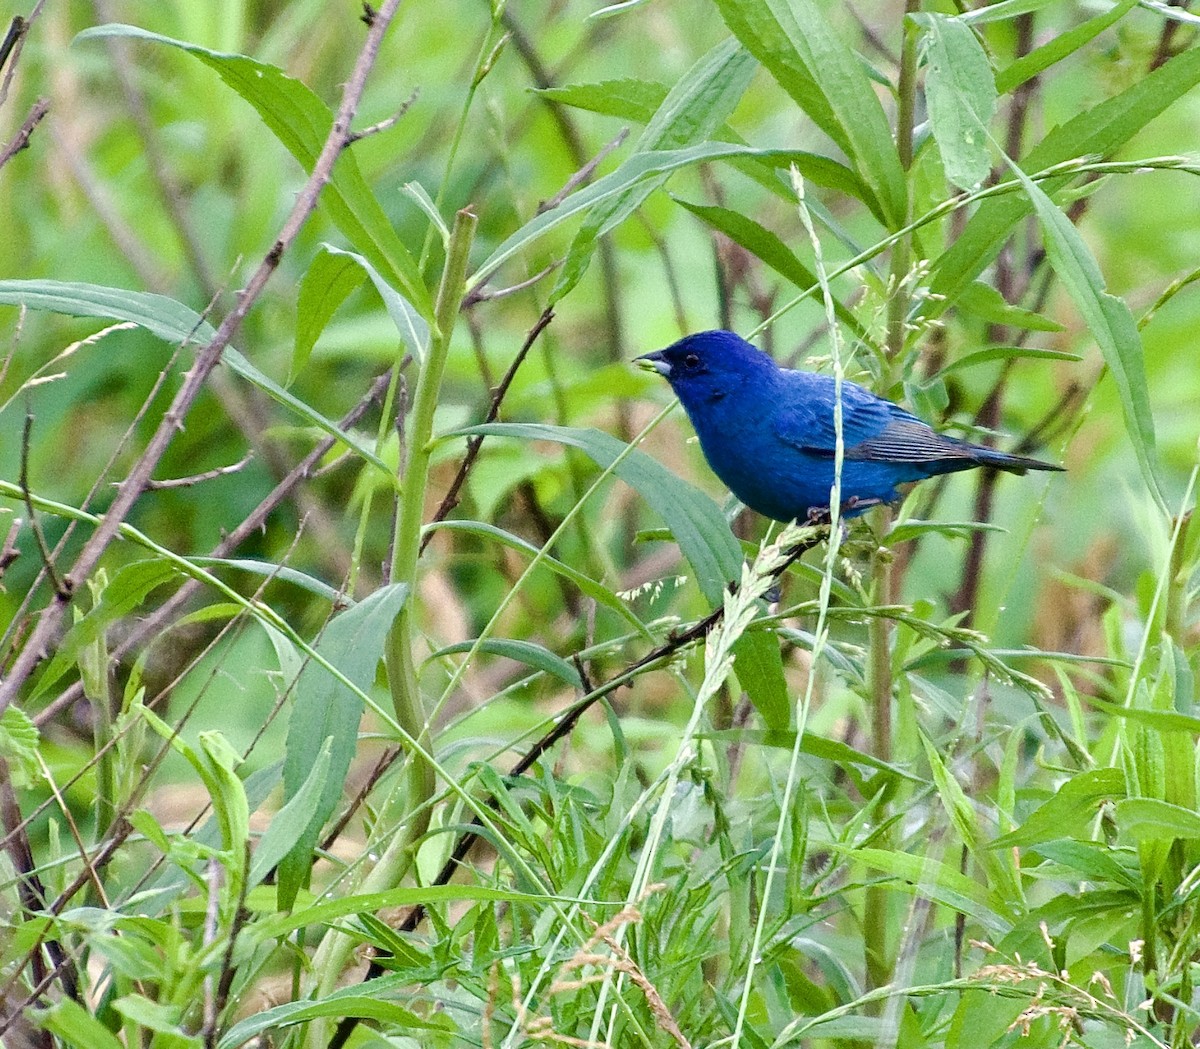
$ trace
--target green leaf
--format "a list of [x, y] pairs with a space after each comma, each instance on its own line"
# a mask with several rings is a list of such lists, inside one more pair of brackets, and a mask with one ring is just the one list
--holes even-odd
[[982, 522], [959, 522], [925, 521], [914, 519], [910, 519], [897, 523], [888, 533], [888, 544], [892, 545], [914, 539], [929, 534], [936, 534], [951, 538], [968, 538], [976, 532], [991, 532], [1004, 533], [1008, 530], [994, 523]]
[[[860, 765], [883, 772], [889, 777], [898, 778], [914, 783], [925, 784], [928, 780], [852, 747], [844, 742], [811, 732], [804, 732], [800, 748], [803, 753], [843, 766], [853, 764]], [[706, 738], [763, 746], [769, 746], [789, 751], [793, 749], [795, 740], [795, 731], [761, 731], [749, 729], [718, 730], [704, 734]]]
[[923, 50], [926, 66], [925, 91], [932, 131], [941, 155], [946, 176], [954, 185], [967, 190], [976, 189], [990, 173], [991, 161], [987, 129], [996, 111], [997, 93], [989, 60], [974, 33], [962, 20], [932, 13], [918, 13], [909, 16], [915, 23], [924, 27]]
[[290, 583], [325, 600], [335, 604], [346, 600], [344, 594], [323, 581], [287, 565], [244, 558], [188, 557], [188, 563], [205, 568], [227, 568], [250, 573], [268, 579]]
[[254, 888], [275, 868], [300, 840], [311, 821], [313, 811], [320, 802], [328, 777], [333, 737], [329, 736], [325, 741], [309, 773], [301, 786], [282, 808], [276, 812], [254, 851], [248, 878], [248, 888]]
[[1127, 798], [1116, 803], [1114, 812], [1116, 823], [1122, 837], [1136, 843], [1184, 838], [1189, 839], [1200, 838], [1200, 813], [1167, 802], [1150, 798]]
[[[705, 141], [723, 124], [743, 94], [754, 71], [754, 60], [734, 40], [730, 39], [719, 44], [697, 62], [669, 92], [634, 146], [634, 155], [669, 151]], [[666, 174], [639, 182], [595, 208], [589, 213], [573, 241], [561, 272], [550, 297], [551, 304], [558, 301], [576, 285], [586, 271], [598, 240], [632, 213], [651, 193], [665, 182]]]
[[[325, 103], [303, 83], [290, 77], [276, 67], [239, 54], [226, 54], [128, 25], [112, 24], [86, 29], [75, 40], [109, 37], [135, 38], [178, 48], [198, 58], [256, 110], [264, 123], [307, 172], [311, 173], [333, 123], [334, 115]], [[390, 284], [401, 292], [427, 321], [432, 319], [432, 303], [415, 261], [399, 238], [359, 169], [352, 150], [347, 149], [337, 158], [330, 180], [321, 193], [321, 204], [352, 245], [370, 260]]]
[[541, 98], [583, 110], [647, 125], [668, 94], [668, 88], [656, 82], [627, 78], [596, 83], [568, 85], [541, 89], [535, 92]]
[[116, 999], [111, 1005], [117, 1012], [146, 1031], [156, 1031], [170, 1036], [169, 1041], [164, 1040], [164, 1044], [169, 1044], [175, 1049], [181, 1049], [185, 1046], [201, 1047], [204, 1041], [197, 1036], [187, 1036], [182, 1027], [182, 1010], [176, 1005], [158, 1003], [140, 994], [130, 993]]
[[362, 284], [365, 274], [350, 258], [336, 255], [323, 245], [314, 258], [300, 283], [297, 301], [297, 313], [293, 353], [289, 382], [301, 373], [307, 364], [316, 341], [336, 311], [350, 294]]
[[1138, 460], [1146, 487], [1164, 514], [1168, 513], [1158, 476], [1155, 434], [1144, 368], [1142, 344], [1136, 322], [1125, 301], [1107, 293], [1100, 269], [1077, 229], [1041, 188], [1010, 161], [1010, 166], [1022, 183], [1034, 207], [1044, 235], [1049, 261], [1082, 315], [1088, 329], [1096, 340], [1119, 391], [1126, 429]]
[[34, 1023], [63, 1040], [66, 1044], [84, 1049], [124, 1049], [124, 1045], [107, 1027], [71, 998], [64, 998], [47, 1010], [34, 1011], [30, 1014]]
[[1039, 314], [1008, 303], [1000, 292], [990, 285], [974, 280], [961, 291], [956, 304], [957, 308], [992, 323], [1036, 331], [1057, 332], [1066, 330], [1062, 325]]
[[[292, 799], [301, 791], [330, 736], [329, 774], [317, 803], [311, 808], [307, 827], [279, 865], [278, 896], [280, 910], [291, 908], [301, 887], [307, 883], [312, 853], [323, 825], [338, 803], [357, 744], [357, 734], [363, 706], [358, 694], [316, 662], [309, 661], [297, 682], [287, 737], [283, 777], [285, 798]], [[375, 592], [358, 604], [332, 618], [315, 645], [315, 650], [362, 692], [372, 689], [389, 630], [408, 596], [407, 584], [392, 584]]]
[[967, 12], [959, 17], [965, 23], [985, 23], [1010, 19], [1026, 14], [1032, 13], [1052, 2], [1052, 0], [1001, 0], [993, 4], [986, 4], [975, 10]]
[[180, 578], [179, 568], [164, 559], [153, 558], [129, 563], [121, 567], [106, 584], [96, 604], [74, 623], [56, 647], [52, 658], [40, 677], [30, 698], [36, 699], [49, 690], [77, 661], [82, 651], [101, 637], [108, 627], [136, 611], [154, 590]]
[[37, 759], [39, 739], [39, 731], [29, 716], [15, 704], [10, 704], [0, 715], [0, 756], [7, 765], [7, 772], [12, 785], [20, 790], [30, 787], [41, 776], [41, 766]]
[[[202, 344], [211, 340], [217, 332], [205, 319], [188, 307], [166, 296], [88, 284], [48, 281], [0, 280], [0, 305], [20, 306], [78, 317], [99, 317], [133, 322], [169, 344]], [[221, 359], [236, 373], [262, 390], [273, 399], [322, 431], [336, 438], [358, 456], [392, 477], [395, 472], [371, 450], [265, 375], [232, 346], [226, 346]]]
[[332, 245], [324, 245], [325, 251], [335, 256], [339, 256], [355, 263], [363, 269], [380, 295], [389, 316], [395, 325], [405, 347], [419, 366], [423, 366], [428, 348], [430, 336], [429, 326], [408, 301], [393, 288], [364, 256], [354, 252], [345, 251]]
[[519, 662], [553, 676], [576, 688], [583, 687], [578, 671], [570, 662], [551, 652], [543, 646], [527, 641], [507, 639], [495, 639], [487, 638], [480, 642], [469, 640], [446, 646], [431, 654], [428, 659], [433, 660], [447, 655], [475, 650], [484, 653], [501, 656]]
[[406, 974], [376, 978], [367, 986], [357, 983], [333, 992], [323, 999], [315, 1001], [304, 1000], [289, 1002], [247, 1017], [231, 1027], [217, 1044], [218, 1049], [235, 1049], [268, 1029], [289, 1026], [323, 1017], [355, 1017], [379, 1020], [407, 1030], [445, 1031], [445, 1024], [424, 1020], [409, 1009], [387, 998], [392, 994], [405, 994], [411, 981]]
[[[727, 208], [690, 203], [675, 197], [678, 203], [741, 246], [800, 289], [805, 290], [818, 286], [816, 275], [799, 260], [777, 235], [747, 216]], [[855, 315], [839, 301], [835, 299], [834, 306], [838, 318], [861, 339], [866, 337], [865, 330]]]
[[979, 365], [999, 360], [1033, 359], [1044, 360], [1078, 361], [1084, 359], [1081, 355], [1062, 351], [1019, 346], [993, 346], [970, 353], [949, 363], [938, 372], [931, 379]]
[[[1055, 36], [1046, 43], [1014, 61], [995, 77], [996, 89], [1002, 94], [1008, 93], [1083, 47], [1106, 29], [1117, 22], [1138, 5], [1138, 0], [1123, 0], [1111, 9], [1096, 16]], [[992, 9], [984, 8], [972, 13], [978, 15]]]
[[748, 630], [741, 635], [732, 648], [735, 661], [734, 668], [739, 684], [749, 697], [769, 730], [786, 731], [791, 724], [793, 705], [788, 691], [778, 639], [771, 630]]
[[[1142, 77], [1120, 94], [1103, 102], [1054, 129], [1019, 162], [1026, 173], [1034, 174], [1067, 161], [1092, 155], [1109, 156], [1200, 81], [1200, 48], [1191, 48]], [[926, 300], [925, 314], [936, 315], [957, 299], [959, 292], [987, 267], [1005, 244], [1013, 227], [1034, 210], [1031, 201], [1022, 196], [1011, 194], [984, 201], [950, 249], [938, 259], [930, 281], [933, 298]], [[1051, 195], [1070, 180], [1069, 174], [1047, 180], [1042, 188]]]
[[1009, 909], [1001, 898], [950, 865], [928, 857], [871, 848], [853, 848], [836, 843], [830, 846], [851, 860], [897, 878], [897, 886], [922, 898], [932, 900], [976, 920], [993, 933], [1005, 933], [1011, 926], [1006, 913]]
[[811, 0], [717, 0], [717, 8], [731, 31], [760, 62], [809, 117], [844, 151], [879, 201], [888, 225], [901, 225], [905, 214], [906, 182], [888, 122], [860, 58], [833, 32], [828, 13]]
[[1107, 767], [1080, 772], [1058, 788], [1056, 793], [1026, 818], [1023, 824], [1015, 830], [992, 840], [989, 844], [990, 848], [1030, 847], [1041, 843], [1075, 837], [1085, 838], [1091, 835], [1091, 825], [1095, 820], [1102, 802], [1124, 798], [1126, 791], [1124, 775], [1120, 769]]

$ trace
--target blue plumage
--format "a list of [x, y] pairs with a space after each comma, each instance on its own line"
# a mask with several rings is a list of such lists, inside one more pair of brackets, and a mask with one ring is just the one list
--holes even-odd
[[[781, 521], [804, 520], [828, 509], [834, 477], [836, 434], [834, 423], [835, 379], [826, 375], [780, 368], [773, 359], [730, 331], [709, 331], [690, 335], [665, 349], [637, 359], [667, 378], [691, 420], [706, 458], [715, 473], [742, 502], [759, 513]], [[1037, 460], [1013, 455], [939, 434], [918, 418], [853, 382], [842, 382], [844, 458], [840, 485], [844, 517], [899, 500], [898, 486], [945, 473], [987, 466], [1023, 475], [1026, 470], [1059, 470], [1063, 468]]]

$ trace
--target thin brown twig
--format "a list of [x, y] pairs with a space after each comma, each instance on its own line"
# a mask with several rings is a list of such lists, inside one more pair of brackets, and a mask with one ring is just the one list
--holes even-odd
[[[547, 307], [530, 330], [501, 381], [493, 393], [485, 423], [491, 423], [498, 417], [500, 406], [520, 367], [537, 338], [553, 319], [554, 315], [552, 307]], [[477, 433], [468, 440], [467, 449], [456, 475], [431, 520], [431, 524], [442, 521], [458, 505], [460, 491], [477, 457], [485, 436]], [[430, 529], [421, 540], [420, 551], [424, 552], [434, 533]]]
[[38, 0], [28, 17], [14, 16], [3, 42], [3, 54], [0, 58], [0, 69], [7, 63], [3, 80], [0, 84], [0, 107], [6, 101], [24, 44], [30, 30], [42, 11], [46, 0]]
[[[402, 0], [386, 0], [375, 15], [353, 71], [343, 91], [342, 101], [316, 162], [276, 240], [208, 344], [200, 349], [166, 413], [118, 492], [117, 496], [67, 574], [64, 583], [71, 588], [90, 576], [144, 490], [155, 469], [238, 329], [279, 265], [281, 259], [315, 210], [321, 191], [331, 176], [334, 164], [342, 150], [383, 38]], [[7, 708], [57, 638], [71, 600], [59, 593], [44, 611], [0, 687], [0, 712]]]
[[573, 191], [580, 185], [589, 180], [604, 159], [623, 144], [629, 133], [629, 128], [625, 127], [594, 156], [579, 168], [567, 181], [559, 191], [547, 200], [539, 203], [535, 214], [541, 214], [557, 208], [566, 198]]
[[13, 137], [0, 151], [0, 168], [4, 167], [15, 155], [28, 147], [32, 133], [36, 127], [49, 111], [50, 107], [49, 100], [40, 97], [32, 106], [27, 117]]
[[192, 487], [203, 482], [236, 473], [245, 468], [253, 460], [253, 453], [247, 453], [239, 462], [185, 477], [149, 481], [146, 486], [146, 491], [156, 491]]
[[394, 126], [403, 118], [419, 96], [421, 90], [417, 87], [393, 115], [361, 130], [350, 134], [346, 143], [347, 147], [365, 138], [384, 132]]
[[54, 563], [53, 556], [46, 541], [36, 514], [28, 481], [28, 468], [33, 420], [32, 410], [27, 410], [24, 420], [20, 453], [19, 484], [26, 510], [29, 516], [29, 524], [42, 559], [44, 569], [50, 580], [56, 596], [61, 599], [69, 599], [71, 595], [68, 585], [59, 575]]
[[488, 290], [485, 283], [472, 289], [463, 300], [463, 308], [468, 309], [483, 301], [492, 301], [506, 297], [532, 287], [562, 265], [562, 260], [553, 262], [536, 274], [516, 284], [496, 290]]

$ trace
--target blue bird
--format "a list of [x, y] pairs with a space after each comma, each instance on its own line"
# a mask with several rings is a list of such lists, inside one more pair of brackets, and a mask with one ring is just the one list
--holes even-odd
[[[782, 521], [817, 519], [828, 512], [834, 478], [836, 435], [834, 419], [835, 379], [829, 376], [779, 367], [772, 358], [732, 332], [717, 330], [689, 335], [665, 349], [636, 358], [638, 363], [665, 376], [687, 413], [710, 467], [739, 500], [762, 515]], [[1062, 470], [1057, 466], [938, 434], [920, 419], [853, 382], [842, 381], [843, 445], [841, 496], [843, 517], [855, 516], [876, 505], [893, 503], [901, 497], [896, 487], [941, 474], [984, 466], [1023, 475], [1028, 470]]]

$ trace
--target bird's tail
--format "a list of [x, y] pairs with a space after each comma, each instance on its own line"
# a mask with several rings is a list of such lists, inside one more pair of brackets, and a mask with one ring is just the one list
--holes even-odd
[[1065, 471], [1064, 467], [1033, 458], [1006, 453], [982, 445], [971, 445], [971, 450], [975, 461], [980, 465], [1022, 475], [1029, 470], [1048, 471]]

